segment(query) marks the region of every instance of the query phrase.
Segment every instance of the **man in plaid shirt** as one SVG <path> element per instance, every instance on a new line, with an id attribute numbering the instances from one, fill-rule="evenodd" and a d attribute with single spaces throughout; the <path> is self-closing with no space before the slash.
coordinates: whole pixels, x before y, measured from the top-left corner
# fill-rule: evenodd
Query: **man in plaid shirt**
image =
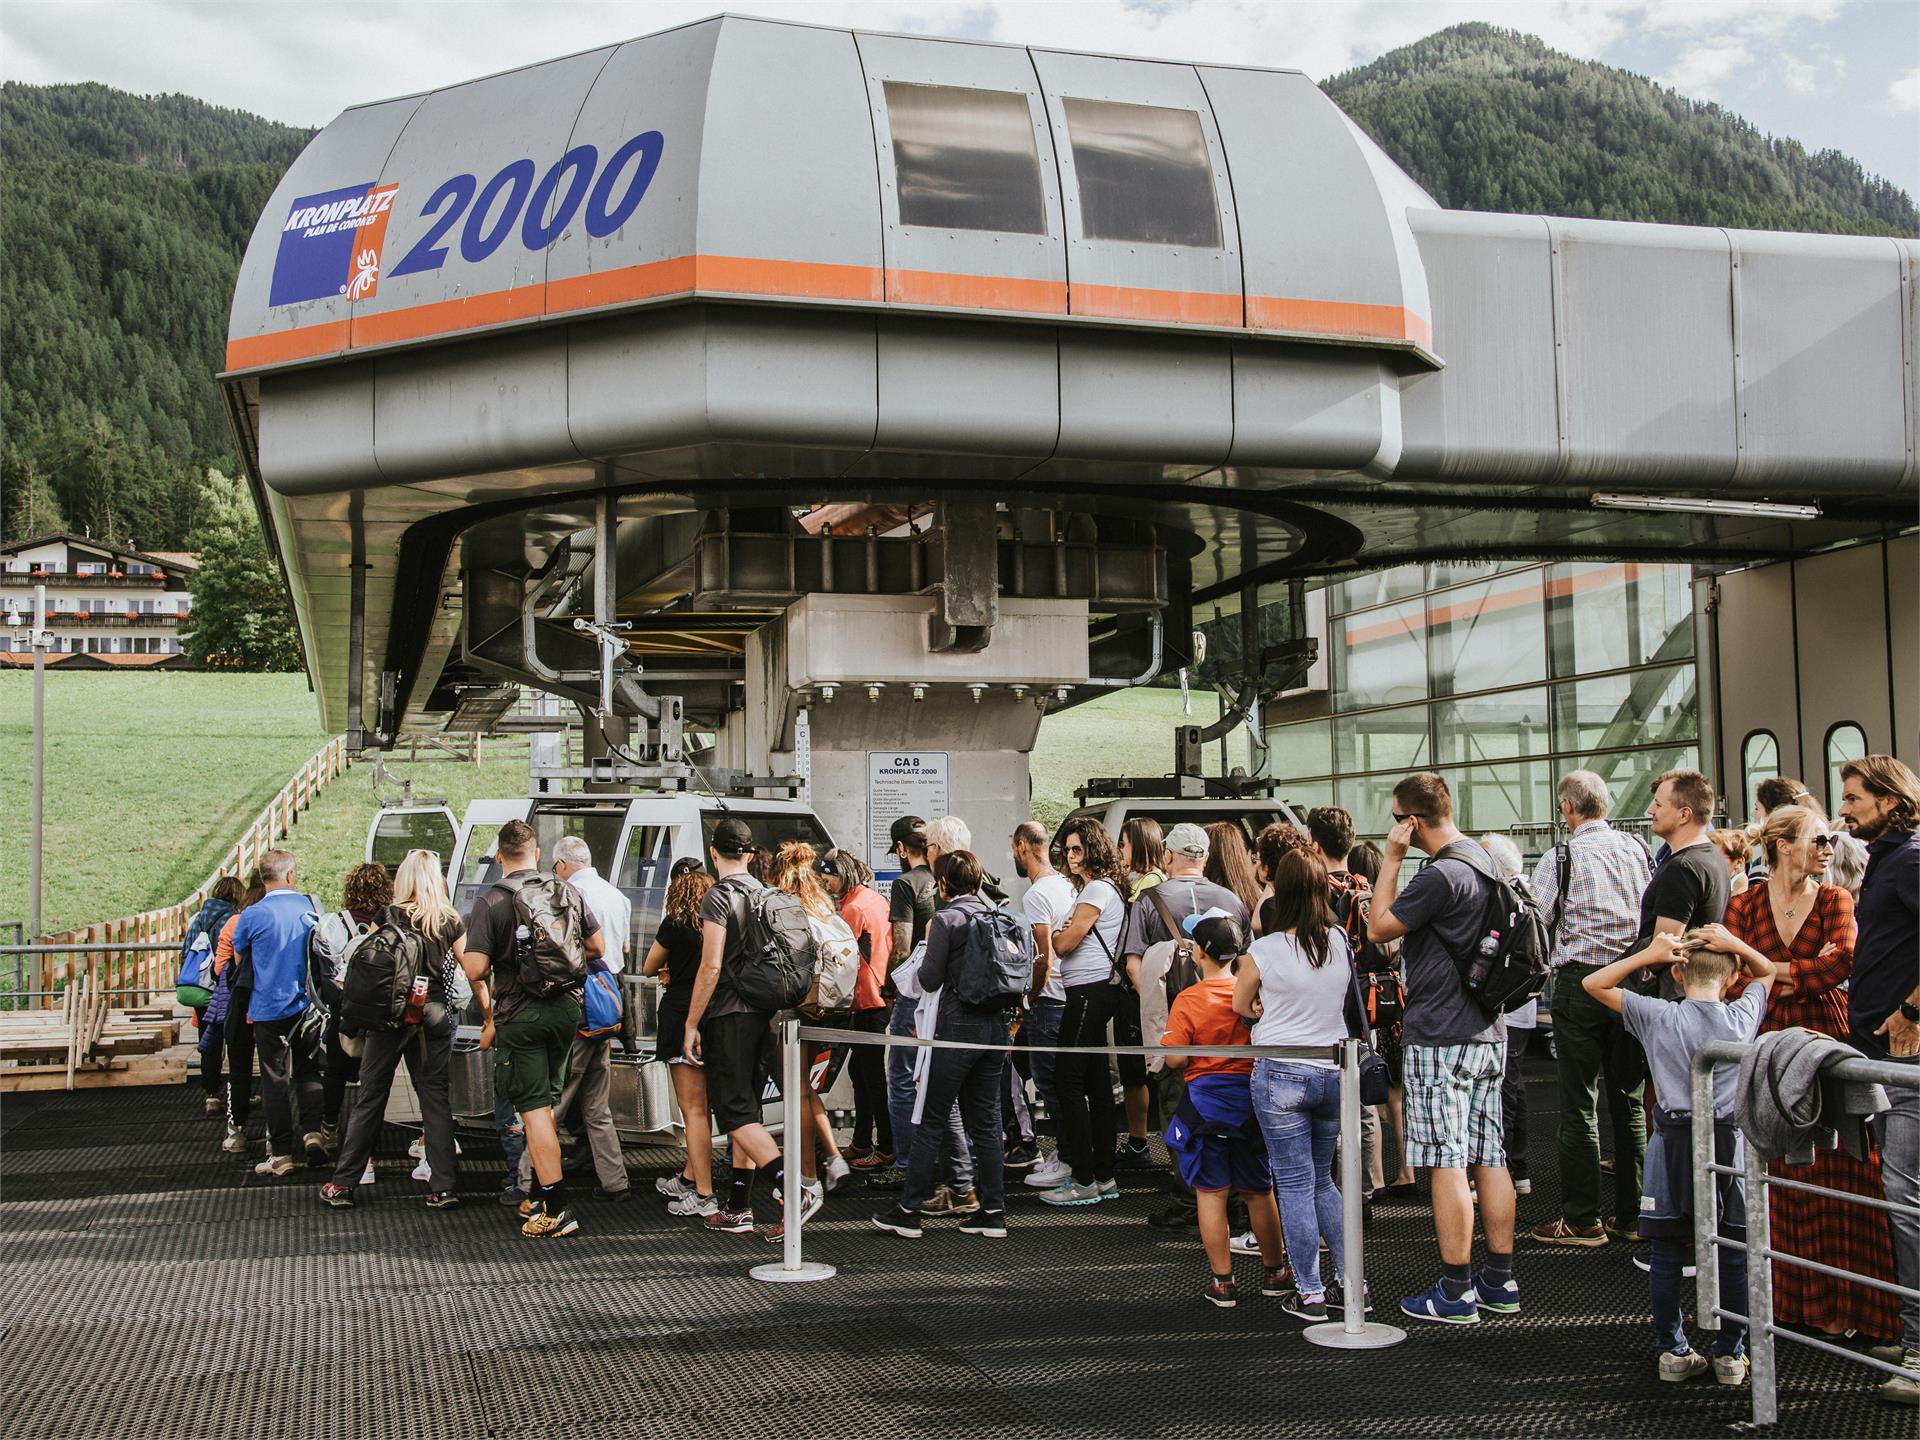
<path id="1" fill-rule="evenodd" d="M 1641 900 L 1651 873 L 1650 857 L 1640 840 L 1612 828 L 1605 818 L 1611 802 L 1605 781 L 1592 771 L 1578 770 L 1564 776 L 1557 787 L 1558 805 L 1569 839 L 1543 856 L 1531 879 L 1532 893 L 1553 924 L 1552 1020 L 1560 1090 L 1559 1158 L 1562 1186 L 1562 1218 L 1529 1230 L 1530 1239 L 1551 1245 L 1604 1247 L 1610 1232 L 1602 1217 L 1602 1176 L 1597 1114 L 1598 1086 L 1605 1082 L 1614 1135 L 1614 1203 L 1609 1215 L 1620 1226 L 1631 1227 L 1638 1214 L 1645 1143 L 1642 1092 L 1646 1073 L 1644 1053 L 1613 1012 L 1598 1004 L 1583 988 L 1584 978 L 1629 952 L 1639 929 Z M 1567 876 L 1560 873 L 1562 854 L 1569 859 Z"/>

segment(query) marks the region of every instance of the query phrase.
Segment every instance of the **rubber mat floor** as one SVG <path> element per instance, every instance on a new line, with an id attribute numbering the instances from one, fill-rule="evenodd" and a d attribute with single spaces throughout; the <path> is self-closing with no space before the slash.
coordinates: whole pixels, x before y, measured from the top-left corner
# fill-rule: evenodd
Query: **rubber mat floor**
<path id="1" fill-rule="evenodd" d="M 1258 1288 L 1257 1260 L 1244 1258 L 1240 1306 L 1219 1311 L 1200 1296 L 1207 1270 L 1192 1232 L 1170 1237 L 1143 1224 L 1169 1197 L 1169 1180 L 1129 1179 L 1121 1202 L 1057 1213 L 1016 1185 L 1006 1241 L 965 1237 L 932 1221 L 918 1243 L 875 1232 L 867 1221 L 889 1196 L 836 1195 L 806 1232 L 808 1255 L 840 1267 L 836 1279 L 800 1287 L 757 1284 L 746 1271 L 778 1253 L 760 1238 L 714 1235 L 667 1215 L 651 1183 L 677 1161 L 671 1151 L 631 1151 L 632 1203 L 579 1202 L 583 1233 L 566 1241 L 524 1242 L 510 1212 L 494 1204 L 502 1163 L 488 1140 L 466 1137 L 461 1209 L 427 1212 L 398 1128 L 385 1131 L 374 1195 L 350 1211 L 320 1206 L 318 1170 L 268 1182 L 217 1149 L 219 1122 L 201 1117 L 197 1087 L 5 1096 L 0 1115 L 0 1435 L 24 1437 L 647 1436 L 1196 1436 L 1720 1436 L 1749 1415 L 1746 1391 L 1656 1383 L 1643 1275 L 1623 1244 L 1586 1252 L 1520 1247 L 1525 1313 L 1468 1327 L 1418 1326 L 1403 1345 L 1361 1354 L 1315 1348 Z M 1914 1437 L 1915 1415 L 1875 1403 L 1867 1370 L 1782 1344 L 1782 1434 Z M 1380 1319 L 1393 1318 L 1395 1297 L 1429 1285 L 1437 1260 L 1425 1205 L 1379 1205 L 1365 1247 Z M 1534 1193 L 1520 1202 L 1523 1225 L 1555 1215 L 1551 1064 L 1536 1061 L 1531 1078 Z"/>

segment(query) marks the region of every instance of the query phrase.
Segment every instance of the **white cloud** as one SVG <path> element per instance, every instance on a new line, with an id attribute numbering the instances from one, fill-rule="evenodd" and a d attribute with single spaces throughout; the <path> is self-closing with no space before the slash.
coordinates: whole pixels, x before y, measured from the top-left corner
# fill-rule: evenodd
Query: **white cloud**
<path id="1" fill-rule="evenodd" d="M 1889 86 L 1888 97 L 1893 109 L 1898 112 L 1920 110 L 1920 67 L 1907 71 Z"/>
<path id="2" fill-rule="evenodd" d="M 1682 94 L 1693 98 L 1718 99 L 1724 82 L 1751 63 L 1755 57 L 1751 48 L 1745 41 L 1731 39 L 1703 40 L 1689 46 L 1659 78 Z"/>

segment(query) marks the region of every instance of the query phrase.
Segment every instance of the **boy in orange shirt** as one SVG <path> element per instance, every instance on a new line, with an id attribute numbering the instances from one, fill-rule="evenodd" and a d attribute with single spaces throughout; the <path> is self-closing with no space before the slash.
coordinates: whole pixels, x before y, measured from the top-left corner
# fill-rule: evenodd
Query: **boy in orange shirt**
<path id="1" fill-rule="evenodd" d="M 1204 1295 L 1214 1305 L 1229 1309 L 1238 1303 L 1232 1272 L 1227 1197 L 1236 1190 L 1244 1197 L 1265 1268 L 1262 1295 L 1285 1296 L 1290 1288 L 1283 1277 L 1284 1248 L 1266 1149 L 1253 1108 L 1250 1083 L 1254 1059 L 1172 1054 L 1165 1056 L 1166 1067 L 1182 1072 L 1186 1091 L 1165 1132 L 1165 1142 L 1181 1176 L 1195 1194 L 1202 1241 L 1212 1274 Z M 1249 941 L 1243 927 L 1234 918 L 1218 914 L 1188 919 L 1198 980 L 1174 997 L 1161 1045 L 1242 1046 L 1251 1043 L 1248 1022 L 1233 1012 L 1234 967 Z"/>

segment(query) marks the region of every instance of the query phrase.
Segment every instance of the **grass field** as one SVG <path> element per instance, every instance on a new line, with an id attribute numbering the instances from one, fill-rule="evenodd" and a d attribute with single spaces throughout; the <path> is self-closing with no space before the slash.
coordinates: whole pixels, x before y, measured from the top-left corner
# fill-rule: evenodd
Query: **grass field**
<path id="1" fill-rule="evenodd" d="M 48 672 L 43 928 L 54 931 L 174 903 L 197 885 L 294 770 L 326 743 L 313 698 L 300 676 L 234 676 L 181 673 L 73 673 Z M 1166 774 L 1170 770 L 1174 728 L 1183 718 L 1177 690 L 1138 690 L 1111 695 L 1046 720 L 1032 762 L 1035 814 L 1050 825 L 1073 808 L 1073 791 L 1091 776 Z M 286 842 L 300 861 L 302 883 L 329 902 L 337 900 L 340 875 L 361 857 L 367 827 L 378 806 L 371 765 L 358 765 L 330 785 Z M 0 921 L 26 917 L 31 674 L 0 672 L 0 815 L 5 817 L 9 852 L 0 869 Z M 489 741 L 502 754 L 479 764 L 431 761 L 387 767 L 414 782 L 416 796 L 446 799 L 458 815 L 470 799 L 525 792 L 525 747 Z M 1193 721 L 1205 723 L 1218 713 L 1213 696 L 1195 694 Z"/>

